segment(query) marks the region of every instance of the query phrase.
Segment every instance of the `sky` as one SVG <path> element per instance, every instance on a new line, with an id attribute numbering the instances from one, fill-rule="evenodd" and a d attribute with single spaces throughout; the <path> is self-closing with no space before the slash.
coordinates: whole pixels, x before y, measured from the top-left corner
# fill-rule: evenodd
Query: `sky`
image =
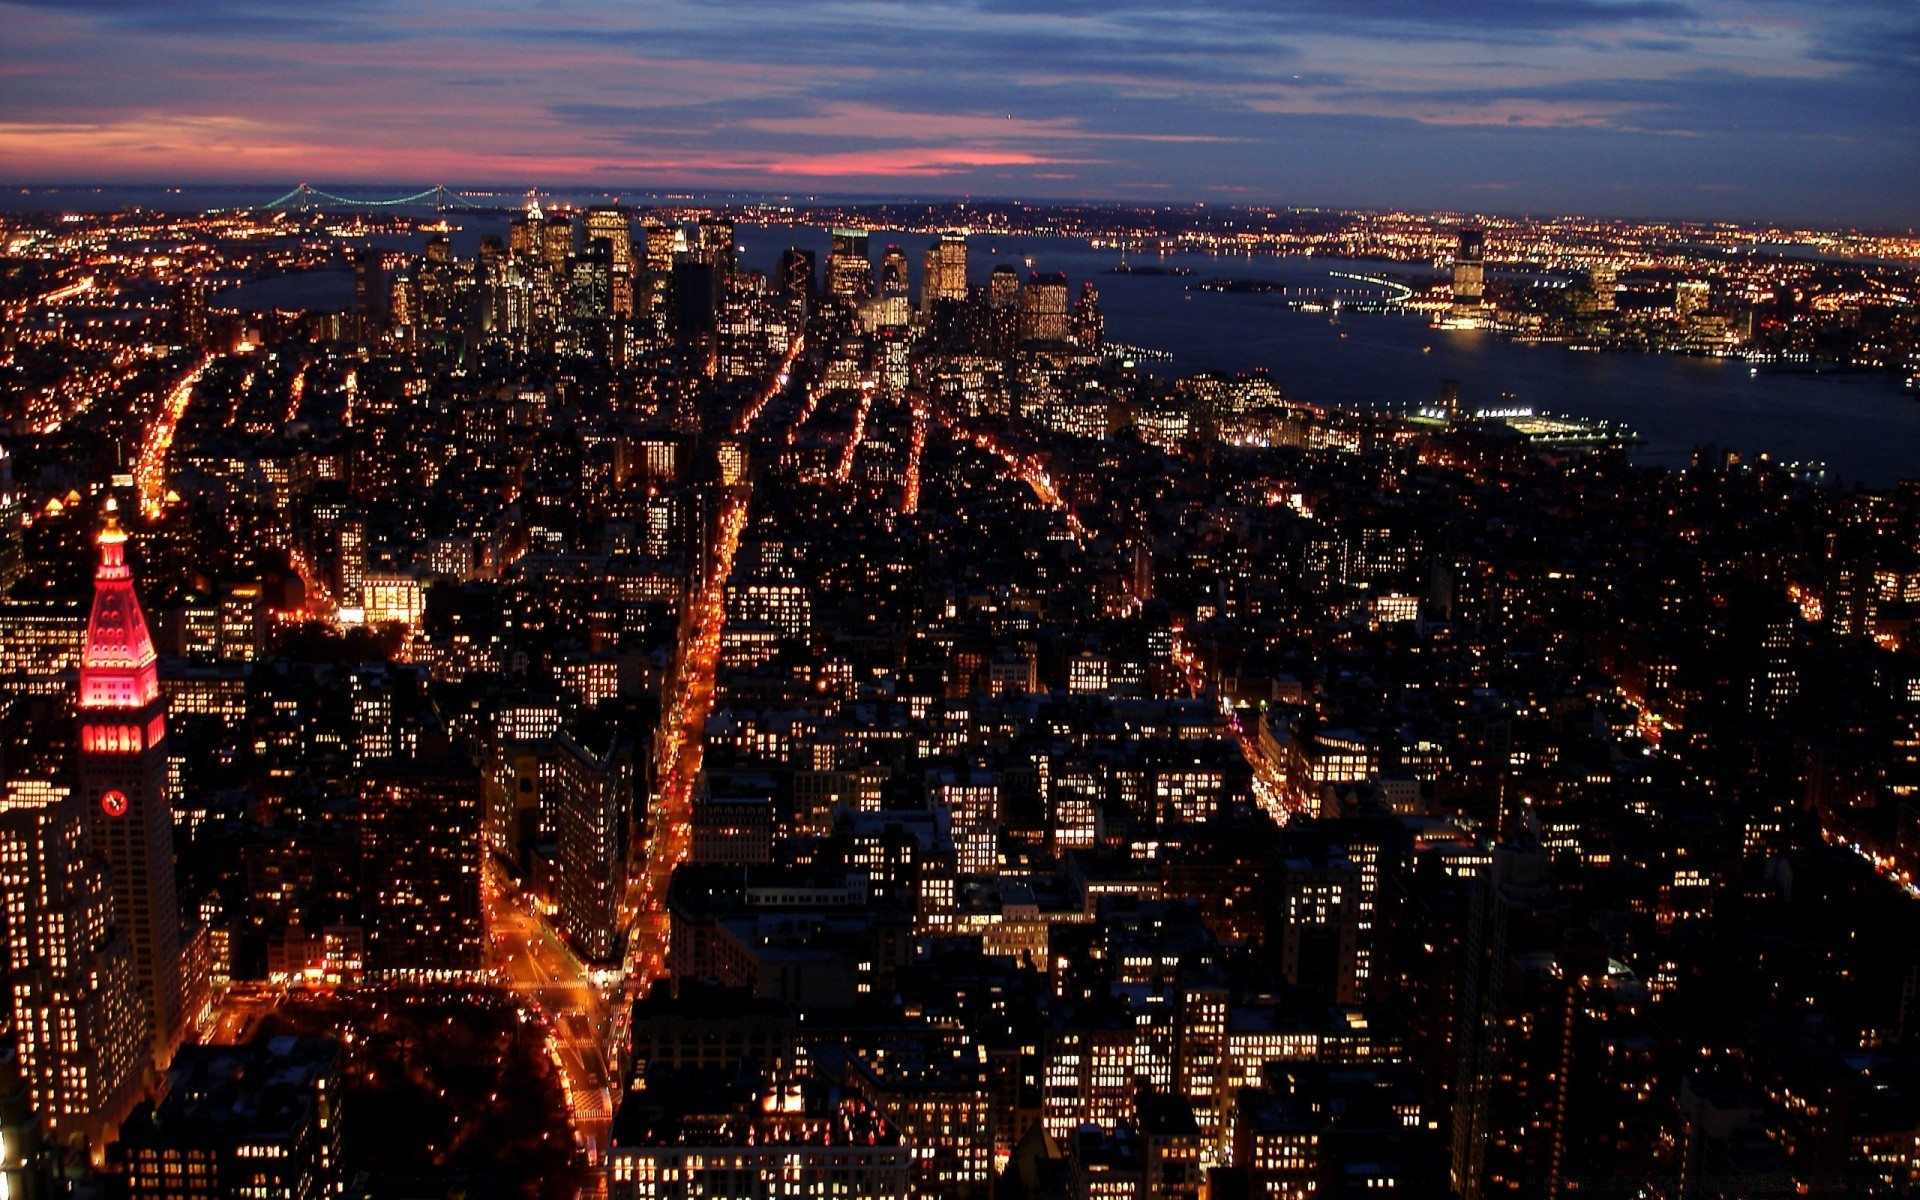
<path id="1" fill-rule="evenodd" d="M 807 194 L 1190 202 L 1761 220 L 1826 225 L 1920 226 L 1920 0 L 534 0 L 0 0 L 0 183 L 257 183 L 276 194 L 297 183 L 723 190 Z"/>

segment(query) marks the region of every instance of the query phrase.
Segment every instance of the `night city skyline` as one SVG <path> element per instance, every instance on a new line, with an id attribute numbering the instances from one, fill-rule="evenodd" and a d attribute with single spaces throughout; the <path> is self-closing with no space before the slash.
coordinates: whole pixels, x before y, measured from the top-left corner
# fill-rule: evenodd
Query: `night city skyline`
<path id="1" fill-rule="evenodd" d="M 1521 4 L 1143 3 L 1027 6 L 995 3 L 733 4 L 722 15 L 696 5 L 320 5 L 52 2 L 4 4 L 10 44 L 0 74 L 0 179 L 15 183 L 417 183 L 1240 203 L 1912 226 L 1920 173 L 1920 16 L 1899 0 L 1847 4 L 1536 0 Z"/>
<path id="2" fill-rule="evenodd" d="M 1015 0 L 658 2 L 0 0 L 0 1200 L 1912 1200 L 1920 1194 L 1920 5 L 1689 0 Z"/>

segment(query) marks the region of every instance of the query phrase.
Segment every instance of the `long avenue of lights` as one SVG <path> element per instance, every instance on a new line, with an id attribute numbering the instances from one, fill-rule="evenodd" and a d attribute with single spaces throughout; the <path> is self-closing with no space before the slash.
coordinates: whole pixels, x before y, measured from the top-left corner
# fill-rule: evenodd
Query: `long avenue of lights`
<path id="1" fill-rule="evenodd" d="M 164 398 L 144 431 L 134 470 L 134 477 L 142 515 L 149 519 L 156 519 L 161 515 L 166 495 L 167 458 L 179 424 L 191 400 L 194 389 L 217 357 L 209 352 L 175 383 Z"/>
<path id="2" fill-rule="evenodd" d="M 720 515 L 711 569 L 694 597 L 683 630 L 679 661 L 673 673 L 656 743 L 656 778 L 660 781 L 649 814 L 650 831 L 643 864 L 635 875 L 629 898 L 634 917 L 628 953 L 628 983 L 641 986 L 665 972 L 668 929 L 666 902 L 672 872 L 686 859 L 690 842 L 692 793 L 704 758 L 706 720 L 711 711 L 725 612 L 725 587 L 748 515 L 750 492 L 745 484 L 730 490 Z"/>
<path id="3" fill-rule="evenodd" d="M 665 972 L 668 929 L 666 910 L 668 888 L 674 868 L 685 860 L 690 846 L 692 793 L 704 758 L 706 722 L 711 710 L 725 614 L 725 589 L 750 510 L 751 484 L 743 480 L 725 492 L 710 569 L 694 596 L 682 626 L 678 658 L 670 678 L 655 746 L 655 776 L 659 783 L 649 814 L 650 834 L 639 869 L 631 873 L 628 900 L 631 921 L 626 974 L 630 987 L 642 987 Z M 791 383 L 791 369 L 803 347 L 803 337 L 796 335 L 771 379 L 733 421 L 733 433 L 746 434 L 769 403 Z"/>

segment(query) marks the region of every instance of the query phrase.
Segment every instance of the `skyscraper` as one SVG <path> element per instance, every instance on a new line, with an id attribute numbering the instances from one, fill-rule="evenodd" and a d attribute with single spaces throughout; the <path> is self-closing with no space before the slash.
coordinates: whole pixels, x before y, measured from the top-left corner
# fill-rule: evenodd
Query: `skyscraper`
<path id="1" fill-rule="evenodd" d="M 157 657 L 125 558 L 126 537 L 111 501 L 98 539 L 99 555 L 94 598 L 79 670 L 80 788 L 89 823 L 89 841 L 109 866 L 115 920 L 131 940 L 136 982 L 147 1007 L 153 1060 L 163 1068 L 180 1042 L 183 1004 L 182 915 L 175 891 L 172 810 L 167 783 L 166 712 L 157 677 Z"/>
<path id="2" fill-rule="evenodd" d="M 385 276 L 384 253 L 376 248 L 367 248 L 358 252 L 354 259 L 354 314 L 356 321 L 358 338 L 363 341 L 372 339 L 384 327 L 388 294 Z"/>
<path id="3" fill-rule="evenodd" d="M 1020 294 L 1018 337 L 1019 342 L 1066 342 L 1069 335 L 1069 285 L 1065 276 L 1057 273 L 1036 273 Z"/>
<path id="4" fill-rule="evenodd" d="M 870 258 L 868 230 L 843 228 L 832 231 L 832 247 L 827 266 L 828 293 L 836 298 L 851 304 L 857 304 L 873 293 L 873 268 Z"/>
<path id="5" fill-rule="evenodd" d="M 17 1037 L 21 1068 L 50 1140 L 63 1141 L 75 1133 L 97 1140 L 115 1128 L 136 1102 L 148 1052 L 144 1006 L 136 989 L 133 951 L 124 929 L 115 922 L 107 872 L 90 845 L 80 799 L 64 786 L 32 780 L 14 783 L 0 802 L 0 884 L 9 900 L 0 910 L 8 986 L 6 1008 Z M 22 1151 L 11 1128 L 0 1137 L 0 1173 L 10 1173 Z"/>
<path id="6" fill-rule="evenodd" d="M 1614 313 L 1618 307 L 1618 268 L 1612 264 L 1597 264 L 1589 270 L 1589 285 L 1596 311 L 1604 313 Z"/>
<path id="7" fill-rule="evenodd" d="M 1017 339 L 1019 318 L 1021 283 L 1018 270 L 1009 264 L 999 264 L 992 270 L 988 286 L 988 316 L 990 341 L 999 353 L 1010 353 Z"/>
<path id="8" fill-rule="evenodd" d="M 22 493 L 13 481 L 11 458 L 4 446 L 0 446 L 0 596 L 10 590 L 24 572 L 24 501 Z"/>
<path id="9" fill-rule="evenodd" d="M 631 273 L 633 268 L 633 255 L 630 217 L 626 210 L 618 207 L 596 207 L 588 209 L 586 216 L 586 237 L 589 247 L 597 240 L 608 241 L 613 268 L 624 273 Z"/>
<path id="10" fill-rule="evenodd" d="M 1690 322 L 1706 311 L 1710 302 L 1710 284 L 1701 280 L 1683 280 L 1675 284 L 1674 308 L 1676 319 L 1683 324 Z"/>
<path id="11" fill-rule="evenodd" d="M 964 302 L 967 292 L 967 246 L 965 232 L 947 231 L 927 250 L 922 288 L 922 310 L 931 313 L 940 302 Z"/>
<path id="12" fill-rule="evenodd" d="M 730 279 L 735 269 L 734 225 L 732 221 L 724 218 L 708 217 L 700 220 L 697 226 L 695 252 L 700 261 L 718 269 L 722 277 Z"/>
<path id="13" fill-rule="evenodd" d="M 677 239 L 675 227 L 665 225 L 648 225 L 645 232 L 645 268 L 650 275 L 661 276 L 671 274 Z"/>
<path id="14" fill-rule="evenodd" d="M 883 255 L 880 264 L 880 279 L 881 293 L 886 296 L 906 297 L 909 293 L 909 266 L 906 254 L 896 245 L 889 245 Z"/>
<path id="15" fill-rule="evenodd" d="M 1072 331 L 1074 340 L 1090 351 L 1097 352 L 1104 347 L 1105 329 L 1104 316 L 1100 306 L 1098 292 L 1092 281 L 1085 281 L 1080 296 L 1073 309 Z"/>
<path id="16" fill-rule="evenodd" d="M 618 962 L 621 946 L 619 908 L 625 884 L 627 815 L 633 803 L 633 766 L 630 754 L 618 744 L 604 753 L 595 753 L 564 733 L 556 739 L 556 843 L 559 920 L 561 931 L 589 962 Z"/>
<path id="17" fill-rule="evenodd" d="M 1483 321 L 1484 285 L 1484 231 L 1475 225 L 1459 229 L 1452 284 L 1452 307 L 1448 320 L 1455 325 L 1470 326 Z"/>
<path id="18" fill-rule="evenodd" d="M 547 269 L 556 274 L 563 273 L 566 269 L 568 258 L 574 253 L 574 223 L 569 217 L 551 216 L 545 222 L 542 235 L 540 255 Z"/>
<path id="19" fill-rule="evenodd" d="M 780 298 L 789 302 L 804 302 L 810 298 L 817 288 L 817 272 L 815 255 L 812 251 L 792 247 L 783 252 L 778 273 L 777 292 Z"/>
<path id="20" fill-rule="evenodd" d="M 368 970 L 390 978 L 455 979 L 481 965 L 485 934 L 480 898 L 482 804 L 478 779 L 463 761 L 420 764 L 396 760 L 369 768 L 361 784 L 361 848 Z"/>
<path id="21" fill-rule="evenodd" d="M 175 334 L 180 343 L 191 348 L 199 348 L 206 345 L 208 337 L 207 306 L 207 287 L 205 281 L 197 277 L 187 277 L 175 285 L 172 308 Z"/>

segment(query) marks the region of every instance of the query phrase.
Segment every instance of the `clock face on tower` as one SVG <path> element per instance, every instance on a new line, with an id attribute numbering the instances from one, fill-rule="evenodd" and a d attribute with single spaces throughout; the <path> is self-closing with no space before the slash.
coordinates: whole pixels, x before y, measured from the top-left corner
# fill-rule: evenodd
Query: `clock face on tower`
<path id="1" fill-rule="evenodd" d="M 124 793 L 118 790 L 108 790 L 102 796 L 100 802 L 103 812 L 108 816 L 117 818 L 125 815 L 128 810 L 128 800 Z"/>

